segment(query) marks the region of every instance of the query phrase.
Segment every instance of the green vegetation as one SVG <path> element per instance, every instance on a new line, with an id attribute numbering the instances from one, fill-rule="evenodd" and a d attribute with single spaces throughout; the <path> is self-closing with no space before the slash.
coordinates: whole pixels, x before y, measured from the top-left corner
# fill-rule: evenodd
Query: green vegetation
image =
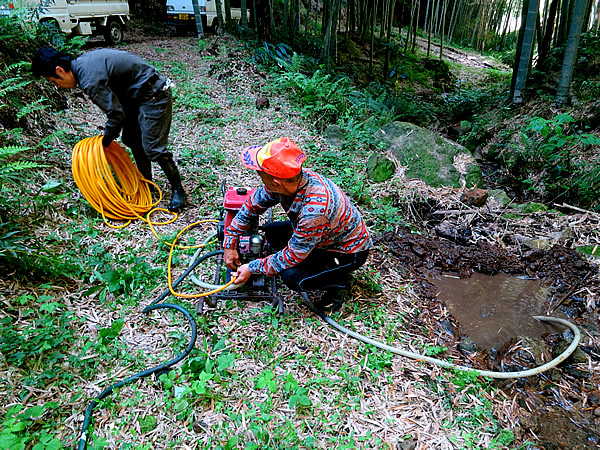
<path id="1" fill-rule="evenodd" d="M 179 317 L 167 314 L 164 321 L 150 325 L 138 310 L 165 287 L 168 247 L 160 244 L 143 226 L 109 232 L 73 186 L 68 168 L 68 150 L 94 128 L 94 124 L 70 122 L 69 129 L 59 129 L 43 120 L 50 112 L 61 120 L 66 98 L 42 83 L 33 83 L 27 71 L 30 49 L 48 40 L 47 31 L 34 29 L 22 31 L 13 19 L 0 27 L 0 49 L 13 59 L 0 70 L 0 194 L 0 270 L 18 294 L 4 300 L 0 326 L 0 364 L 10 368 L 10 380 L 0 380 L 0 388 L 13 400 L 0 419 L 0 448 L 54 449 L 72 446 L 83 411 L 98 390 L 136 371 L 164 361 L 187 344 L 188 330 Z M 475 448 L 489 435 L 491 448 L 515 446 L 515 435 L 503 426 L 495 406 L 486 395 L 495 387 L 470 373 L 442 374 L 438 380 L 410 368 L 396 369 L 394 355 L 340 337 L 292 303 L 292 314 L 280 316 L 269 306 L 257 306 L 231 300 L 197 319 L 201 342 L 178 368 L 131 385 L 103 401 L 95 414 L 103 419 L 91 428 L 90 446 L 105 448 L 118 437 L 123 448 L 172 448 L 196 444 L 211 448 L 384 448 L 390 443 L 367 427 L 357 431 L 348 426 L 350 418 L 399 429 L 410 422 L 402 409 L 418 405 L 419 397 L 441 397 L 448 420 L 442 424 L 458 447 Z M 598 165 L 584 165 L 582 155 L 600 143 L 581 120 L 568 113 L 550 117 L 532 116 L 492 134 L 490 130 L 513 114 L 503 103 L 510 80 L 500 71 L 486 70 L 486 87 L 448 80 L 453 67 L 403 52 L 400 44 L 393 48 L 388 77 L 362 86 L 348 73 L 333 72 L 314 58 L 301 55 L 298 48 L 283 44 L 261 44 L 248 59 L 266 71 L 268 94 L 289 100 L 294 109 L 272 117 L 278 122 L 298 121 L 319 135 L 333 124 L 344 138 L 338 147 L 323 149 L 307 143 L 312 166 L 338 183 L 364 211 L 376 233 L 406 225 L 405 205 L 417 202 L 396 178 L 386 184 L 387 194 L 365 178 L 364 169 L 369 154 L 380 149 L 373 132 L 393 119 L 441 128 L 460 123 L 463 143 L 471 149 L 491 143 L 491 155 L 515 176 L 518 185 L 543 199 L 572 201 L 582 206 L 597 207 L 600 172 Z M 225 99 L 216 97 L 189 65 L 171 60 L 170 49 L 156 47 L 156 65 L 177 82 L 172 142 L 187 141 L 177 149 L 196 204 L 187 221 L 200 216 L 215 217 L 221 197 L 219 181 L 232 179 L 231 147 L 240 145 L 248 136 L 231 135 L 228 127 L 254 115 L 252 95 L 236 86 L 243 78 L 224 79 Z M 407 285 L 397 279 L 387 287 L 378 268 L 365 267 L 356 274 L 356 302 L 334 317 L 346 326 L 391 344 L 416 346 L 429 355 L 446 355 L 448 347 L 430 344 L 410 326 L 419 322 L 419 305 L 379 303 L 383 293 L 402 294 Z M 178 428 L 178 437 L 169 441 L 163 427 L 151 443 L 140 441 L 160 426 Z M 597 79 L 581 85 L 582 98 L 591 98 L 599 89 Z M 401 429 L 405 440 L 416 439 L 419 424 Z M 84 42 L 76 39 L 64 42 L 65 49 L 77 54 Z M 187 263 L 190 254 L 178 251 L 174 259 L 178 270 Z M 179 224 L 161 231 L 161 239 L 173 240 Z M 39 389 L 52 392 L 57 401 L 37 401 Z M 588 39 L 584 56 L 591 60 L 597 41 Z M 203 57 L 216 72 L 225 58 Z M 544 211 L 542 204 L 528 203 L 521 212 Z M 229 108 L 244 107 L 245 113 L 230 117 Z M 599 254 L 595 246 L 586 246 L 581 252 Z M 197 305 L 181 300 L 190 311 Z M 151 335 L 141 343 L 133 337 Z M 94 316 L 98 307 L 106 316 Z"/>

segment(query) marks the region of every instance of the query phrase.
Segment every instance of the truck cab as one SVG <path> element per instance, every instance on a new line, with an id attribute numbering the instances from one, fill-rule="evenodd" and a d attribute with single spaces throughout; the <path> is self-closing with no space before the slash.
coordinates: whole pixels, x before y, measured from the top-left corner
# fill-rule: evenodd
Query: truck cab
<path id="1" fill-rule="evenodd" d="M 129 5 L 127 0 L 40 0 L 36 1 L 30 0 L 15 0 L 10 4 L 15 8 L 26 8 L 33 13 L 29 15 L 35 18 L 42 24 L 52 27 L 69 35 L 102 35 L 109 44 L 117 45 L 123 42 L 123 30 L 129 19 Z"/>

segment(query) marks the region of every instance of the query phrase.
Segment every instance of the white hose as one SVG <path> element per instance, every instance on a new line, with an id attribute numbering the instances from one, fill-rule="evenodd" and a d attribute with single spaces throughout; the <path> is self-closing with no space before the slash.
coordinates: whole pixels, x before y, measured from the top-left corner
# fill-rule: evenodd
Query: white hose
<path id="1" fill-rule="evenodd" d="M 224 285 L 218 285 L 210 283 L 205 282 L 201 280 L 192 272 L 190 275 L 190 279 L 197 285 L 201 287 L 206 289 L 213 290 L 221 288 Z M 204 247 L 199 247 L 196 251 L 187 267 L 191 267 L 196 260 L 204 250 Z M 222 290 L 224 291 L 233 290 L 238 288 L 246 282 L 242 283 L 236 284 L 235 283 Z M 216 233 L 209 236 L 202 244 L 206 245 L 213 239 L 218 235 Z"/>
<path id="2" fill-rule="evenodd" d="M 562 324 L 572 330 L 574 334 L 573 341 L 560 355 L 549 362 L 535 368 L 521 371 L 511 372 L 501 372 L 481 370 L 455 364 L 442 360 L 422 355 L 394 347 L 388 345 L 361 335 L 339 324 L 326 315 L 319 311 L 309 299 L 307 293 L 301 292 L 302 296 L 312 310 L 316 313 L 329 324 L 338 330 L 356 339 L 384 350 L 409 358 L 420 361 L 424 361 L 439 366 L 464 371 L 476 372 L 480 376 L 484 376 L 492 378 L 503 379 L 527 377 L 539 374 L 555 367 L 569 357 L 576 349 L 580 341 L 581 337 L 579 329 L 571 323 L 565 320 L 558 318 L 546 316 L 532 316 L 537 320 Z"/>

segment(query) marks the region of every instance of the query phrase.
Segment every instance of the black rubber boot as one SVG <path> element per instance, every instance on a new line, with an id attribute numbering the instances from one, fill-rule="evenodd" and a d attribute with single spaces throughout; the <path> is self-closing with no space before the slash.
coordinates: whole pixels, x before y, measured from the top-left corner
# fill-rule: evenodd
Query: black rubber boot
<path id="1" fill-rule="evenodd" d="M 329 313 L 334 312 L 340 309 L 343 305 L 345 301 L 349 296 L 349 291 L 346 289 L 332 288 L 325 291 L 319 301 L 315 303 L 315 306 L 325 313 Z"/>
<path id="2" fill-rule="evenodd" d="M 132 149 L 132 153 L 134 157 L 136 165 L 139 171 L 146 180 L 152 181 L 152 171 L 151 162 L 149 158 L 144 154 L 143 150 L 138 150 Z"/>
<path id="3" fill-rule="evenodd" d="M 167 207 L 170 211 L 177 212 L 183 209 L 186 203 L 187 196 L 183 188 L 179 171 L 173 160 L 172 156 L 160 156 L 156 161 L 164 172 L 172 188 L 172 197 L 171 201 Z"/>

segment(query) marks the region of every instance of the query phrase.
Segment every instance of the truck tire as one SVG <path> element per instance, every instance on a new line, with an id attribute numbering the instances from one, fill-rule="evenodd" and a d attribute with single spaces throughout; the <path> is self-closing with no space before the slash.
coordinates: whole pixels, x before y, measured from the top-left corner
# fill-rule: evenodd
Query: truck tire
<path id="1" fill-rule="evenodd" d="M 104 32 L 104 37 L 107 43 L 111 45 L 120 45 L 123 41 L 123 28 L 121 24 L 118 19 L 112 18 L 108 18 L 106 26 Z"/>

